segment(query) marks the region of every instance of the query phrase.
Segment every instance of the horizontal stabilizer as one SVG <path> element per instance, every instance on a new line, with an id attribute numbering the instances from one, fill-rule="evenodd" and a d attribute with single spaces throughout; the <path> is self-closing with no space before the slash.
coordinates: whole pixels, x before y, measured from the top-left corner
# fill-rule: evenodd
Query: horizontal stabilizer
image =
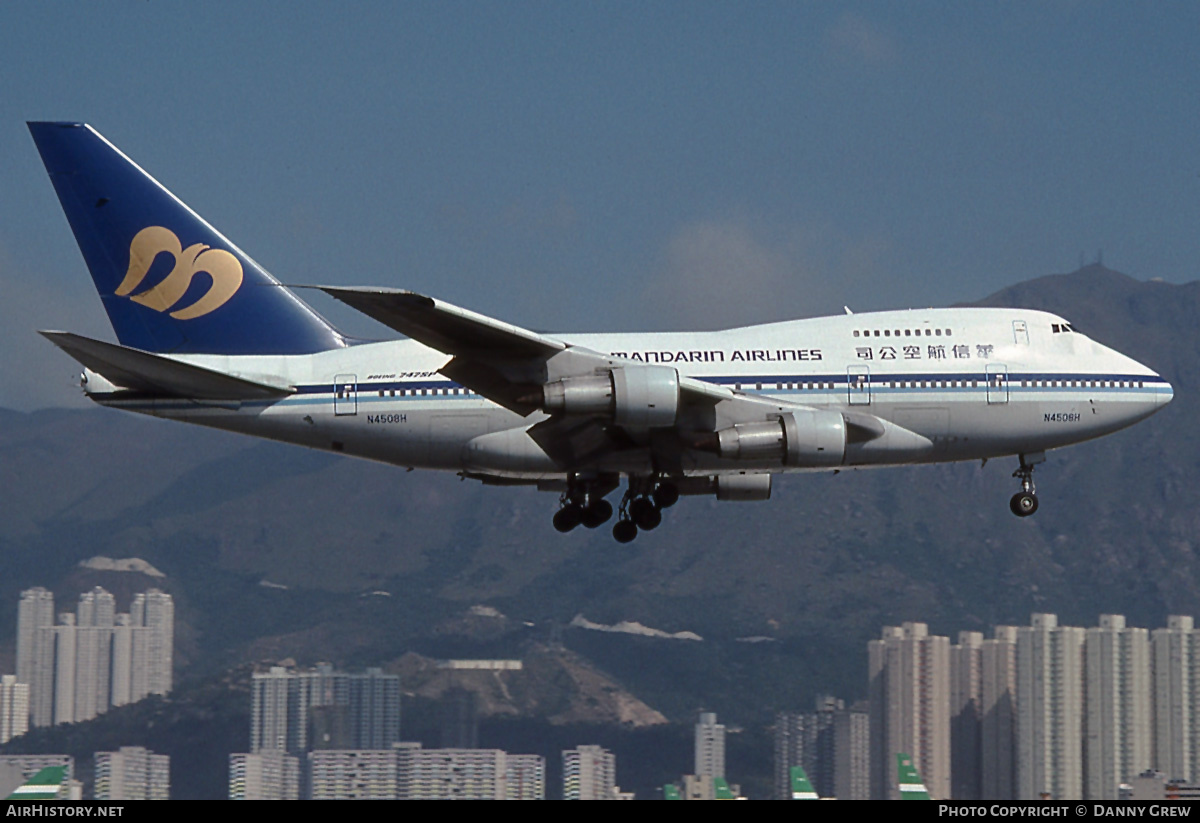
<path id="1" fill-rule="evenodd" d="M 322 291 L 395 330 L 429 347 L 448 354 L 492 361 L 510 361 L 550 357 L 568 347 L 563 342 L 426 296 L 403 290 L 372 287 L 341 287 L 319 286 Z"/>
<path id="2" fill-rule="evenodd" d="M 41 334 L 84 366 L 121 388 L 153 395 L 210 400 L 268 400 L 281 398 L 294 393 L 293 387 L 277 386 L 249 380 L 136 349 L 95 340 L 72 333 L 42 330 Z"/>

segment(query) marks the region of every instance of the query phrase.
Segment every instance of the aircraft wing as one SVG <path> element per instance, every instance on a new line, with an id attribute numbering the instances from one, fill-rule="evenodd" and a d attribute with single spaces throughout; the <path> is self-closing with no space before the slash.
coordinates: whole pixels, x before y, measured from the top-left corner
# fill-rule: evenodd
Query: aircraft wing
<path id="1" fill-rule="evenodd" d="M 72 333 L 55 331 L 40 331 L 42 335 L 84 366 L 122 389 L 154 395 L 206 400 L 230 401 L 279 399 L 294 393 L 293 387 L 272 385 L 231 375 L 134 348 L 103 342 Z"/>
<path id="2" fill-rule="evenodd" d="M 587 374 L 620 363 L 617 359 L 432 298 L 409 291 L 374 287 L 343 287 L 319 286 L 322 291 L 397 331 L 430 347 L 455 357 L 441 371 L 445 376 L 518 413 L 527 414 L 538 406 L 521 400 L 546 379 L 546 361 L 569 350 L 567 373 L 555 377 Z M 735 398 L 734 391 L 681 375 L 680 388 L 686 399 L 709 405 Z"/>
<path id="3" fill-rule="evenodd" d="M 518 360 L 530 358 L 547 358 L 567 348 L 564 342 L 410 291 L 373 287 L 331 287 L 321 286 L 321 290 L 391 328 L 434 349 L 456 356 L 464 356 L 493 360 Z"/>
<path id="4" fill-rule="evenodd" d="M 524 416 L 543 407 L 543 385 L 566 378 L 585 378 L 620 368 L 635 372 L 648 368 L 644 363 L 635 363 L 522 328 L 420 294 L 387 288 L 320 286 L 320 290 L 425 345 L 452 356 L 440 373 L 486 398 Z M 743 420 L 765 420 L 791 410 L 813 410 L 785 399 L 744 392 L 683 375 L 677 375 L 679 410 L 675 427 L 694 433 L 690 441 L 695 448 L 714 448 L 709 436 L 694 437 Z M 593 418 L 552 415 L 550 419 L 536 425 L 529 434 L 562 465 L 578 465 L 591 457 L 633 445 L 622 435 L 620 420 L 615 427 Z M 886 425 L 873 415 L 860 412 L 844 412 L 848 442 L 868 442 L 884 435 Z"/>

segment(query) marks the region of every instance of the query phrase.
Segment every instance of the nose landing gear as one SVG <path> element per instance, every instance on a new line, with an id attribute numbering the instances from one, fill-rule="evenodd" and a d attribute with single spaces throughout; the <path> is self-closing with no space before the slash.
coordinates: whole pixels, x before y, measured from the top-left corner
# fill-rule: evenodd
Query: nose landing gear
<path id="1" fill-rule="evenodd" d="M 1019 454 L 1020 466 L 1012 475 L 1021 481 L 1022 491 L 1014 495 L 1010 501 L 1010 509 L 1015 516 L 1022 517 L 1027 517 L 1035 513 L 1038 508 L 1038 501 L 1033 476 L 1034 466 L 1045 461 L 1045 452 L 1036 452 L 1028 454 Z"/>

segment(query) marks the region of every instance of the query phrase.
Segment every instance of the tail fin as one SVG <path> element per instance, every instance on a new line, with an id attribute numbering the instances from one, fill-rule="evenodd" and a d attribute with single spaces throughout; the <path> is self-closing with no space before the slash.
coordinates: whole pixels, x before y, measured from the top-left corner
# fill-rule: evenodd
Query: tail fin
<path id="1" fill-rule="evenodd" d="M 66 770 L 63 766 L 43 768 L 6 798 L 6 800 L 46 800 L 58 798 L 61 792 Z"/>
<path id="2" fill-rule="evenodd" d="M 931 800 L 930 795 L 917 770 L 910 755 L 898 752 L 897 756 L 899 790 L 902 800 Z"/>
<path id="3" fill-rule="evenodd" d="M 819 799 L 818 795 L 809 780 L 803 767 L 797 765 L 790 768 L 791 800 L 802 800 Z"/>
<path id="4" fill-rule="evenodd" d="M 34 122 L 28 125 L 121 345 L 158 353 L 275 354 L 310 353 L 346 345 L 338 331 L 87 124 Z"/>

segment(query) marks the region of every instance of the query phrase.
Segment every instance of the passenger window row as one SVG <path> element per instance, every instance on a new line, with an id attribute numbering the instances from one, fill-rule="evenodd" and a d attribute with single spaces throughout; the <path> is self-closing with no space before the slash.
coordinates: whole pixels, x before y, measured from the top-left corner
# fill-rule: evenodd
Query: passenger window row
<path id="1" fill-rule="evenodd" d="M 924 329 L 894 329 L 854 330 L 852 335 L 856 338 L 863 337 L 909 337 L 952 336 L 952 330 L 948 328 L 944 329 L 940 328 L 934 329 L 926 328 Z"/>

